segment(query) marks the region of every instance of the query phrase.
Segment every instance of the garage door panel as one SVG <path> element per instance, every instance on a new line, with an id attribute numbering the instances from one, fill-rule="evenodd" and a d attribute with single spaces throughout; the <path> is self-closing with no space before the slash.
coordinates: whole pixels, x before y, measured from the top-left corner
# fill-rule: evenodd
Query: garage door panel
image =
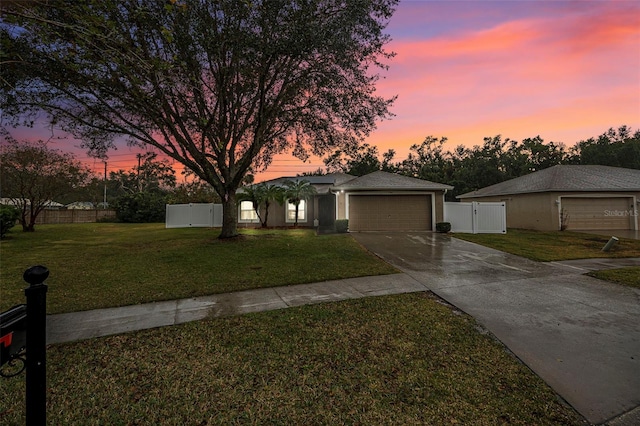
<path id="1" fill-rule="evenodd" d="M 378 231 L 431 230 L 431 197 L 427 195 L 351 195 L 349 199 L 349 229 L 355 231 Z"/>
<path id="2" fill-rule="evenodd" d="M 624 230 L 633 228 L 631 210 L 632 212 L 632 199 L 625 197 L 611 197 L 597 198 L 578 197 L 574 198 L 562 198 L 561 201 L 563 212 L 567 217 L 567 230 L 589 230 L 620 229 Z"/>

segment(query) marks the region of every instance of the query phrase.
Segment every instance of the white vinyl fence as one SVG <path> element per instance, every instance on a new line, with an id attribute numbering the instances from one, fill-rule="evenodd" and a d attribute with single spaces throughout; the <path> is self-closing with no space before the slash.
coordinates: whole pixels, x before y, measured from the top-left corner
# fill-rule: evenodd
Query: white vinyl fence
<path id="1" fill-rule="evenodd" d="M 506 233 L 506 206 L 504 202 L 444 202 L 444 221 L 451 223 L 451 232 L 470 233 Z"/>
<path id="2" fill-rule="evenodd" d="M 222 204 L 173 204 L 175 205 L 166 204 L 166 228 L 201 227 L 222 227 Z"/>

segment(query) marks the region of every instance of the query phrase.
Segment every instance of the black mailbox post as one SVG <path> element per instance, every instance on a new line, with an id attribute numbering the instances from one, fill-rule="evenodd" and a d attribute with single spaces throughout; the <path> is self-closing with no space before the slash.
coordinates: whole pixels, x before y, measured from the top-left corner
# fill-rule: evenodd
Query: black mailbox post
<path id="1" fill-rule="evenodd" d="M 43 266 L 34 266 L 25 271 L 23 278 L 30 286 L 25 291 L 27 302 L 27 330 L 26 347 L 27 351 L 26 366 L 26 425 L 46 425 L 46 300 L 47 286 L 43 283 L 49 275 L 49 270 Z"/>
<path id="2" fill-rule="evenodd" d="M 30 286 L 25 289 L 26 305 L 17 305 L 0 314 L 0 375 L 7 377 L 16 376 L 26 369 L 26 425 L 46 425 L 46 299 L 47 287 L 44 283 L 50 273 L 45 266 L 34 266 L 25 271 L 23 278 Z M 1 368 L 7 364 L 11 367 L 17 363 L 22 363 L 22 368 L 7 374 Z"/>

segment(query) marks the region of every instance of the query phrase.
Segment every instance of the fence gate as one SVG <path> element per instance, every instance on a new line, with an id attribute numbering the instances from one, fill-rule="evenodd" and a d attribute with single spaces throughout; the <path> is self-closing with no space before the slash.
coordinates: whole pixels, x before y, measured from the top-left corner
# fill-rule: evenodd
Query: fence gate
<path id="1" fill-rule="evenodd" d="M 504 202 L 472 202 L 468 203 L 456 202 L 444 202 L 444 221 L 451 223 L 451 232 L 470 233 L 506 233 L 506 206 Z"/>
<path id="2" fill-rule="evenodd" d="M 197 227 L 222 227 L 222 204 L 197 204 L 191 203 L 185 204 L 166 205 L 166 228 Z"/>

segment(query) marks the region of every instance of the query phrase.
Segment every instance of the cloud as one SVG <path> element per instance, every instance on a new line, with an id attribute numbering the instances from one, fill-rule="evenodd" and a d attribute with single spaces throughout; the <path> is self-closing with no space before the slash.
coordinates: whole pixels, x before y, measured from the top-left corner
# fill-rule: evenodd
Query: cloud
<path id="1" fill-rule="evenodd" d="M 490 27 L 459 29 L 452 33 L 426 39 L 403 39 L 392 42 L 390 49 L 398 52 L 385 79 L 379 85 L 379 92 L 387 96 L 399 94 L 394 108 L 396 124 L 381 124 L 380 130 L 393 128 L 393 134 L 415 135 L 420 135 L 413 143 L 432 133 L 478 137 L 483 132 L 488 136 L 509 131 L 529 135 L 552 133 L 570 137 L 567 127 L 573 129 L 576 135 L 585 133 L 581 129 L 597 130 L 592 137 L 612 126 L 627 124 L 637 128 L 640 124 L 640 56 L 640 9 L 635 5 L 610 5 L 598 3 L 596 7 L 584 9 L 583 5 L 561 3 L 561 13 L 543 14 L 500 22 Z M 384 146 L 395 146 L 380 139 L 377 132 L 374 139 Z M 473 141 L 462 140 L 458 143 L 481 143 L 481 137 Z M 569 139 L 568 144 L 579 139 Z"/>

